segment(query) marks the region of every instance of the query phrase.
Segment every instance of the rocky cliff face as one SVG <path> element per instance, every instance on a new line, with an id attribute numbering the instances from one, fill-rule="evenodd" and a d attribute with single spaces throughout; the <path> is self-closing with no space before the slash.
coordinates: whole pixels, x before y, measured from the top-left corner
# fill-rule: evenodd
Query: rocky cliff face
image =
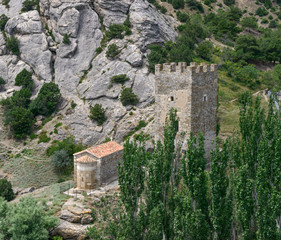
<path id="1" fill-rule="evenodd" d="M 177 34 L 174 29 L 176 23 L 173 18 L 161 14 L 145 0 L 40 0 L 40 14 L 35 10 L 20 14 L 21 1 L 10 0 L 10 11 L 1 6 L 0 14 L 4 13 L 10 17 L 5 30 L 8 36 L 13 34 L 19 39 L 20 57 L 9 55 L 6 49 L 4 36 L 0 33 L 0 76 L 7 81 L 6 92 L 2 93 L 2 97 L 8 96 L 14 87 L 15 76 L 24 68 L 33 72 L 33 76 L 36 86 L 33 96 L 37 94 L 43 83 L 53 81 L 59 85 L 64 100 L 60 107 L 60 111 L 55 116 L 53 122 L 62 122 L 64 127 L 59 128 L 58 135 L 52 137 L 59 139 L 69 134 L 85 144 L 92 144 L 103 141 L 107 137 L 112 137 L 119 141 L 132 129 L 136 126 L 141 119 L 147 120 L 153 116 L 153 109 L 149 106 L 154 100 L 154 75 L 148 71 L 146 57 L 148 53 L 147 47 L 151 44 L 161 43 L 168 40 L 174 40 Z M 98 55 L 96 49 L 100 47 L 104 34 L 104 30 L 113 24 L 122 24 L 129 17 L 131 25 L 132 34 L 121 39 L 113 39 L 105 45 L 116 44 L 122 52 L 113 60 L 106 57 L 107 46 Z M 131 87 L 140 100 L 132 115 L 130 107 L 124 107 L 120 101 L 121 85 L 109 82 L 112 76 L 126 73 L 130 80 L 124 85 Z M 89 106 L 98 103 L 102 104 L 106 109 L 107 121 L 99 128 L 94 122 L 89 119 Z M 63 37 L 67 33 L 71 43 L 63 44 Z M 73 109 L 69 106 L 72 100 L 78 105 Z"/>

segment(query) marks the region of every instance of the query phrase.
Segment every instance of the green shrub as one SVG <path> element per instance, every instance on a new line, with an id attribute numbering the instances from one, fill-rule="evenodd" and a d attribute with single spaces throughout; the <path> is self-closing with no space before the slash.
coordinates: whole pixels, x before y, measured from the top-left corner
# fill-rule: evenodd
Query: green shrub
<path id="1" fill-rule="evenodd" d="M 70 39 L 69 38 L 68 34 L 65 34 L 63 38 L 63 42 L 62 40 L 63 44 L 70 45 L 71 43 Z"/>
<path id="2" fill-rule="evenodd" d="M 12 110 L 7 112 L 6 120 L 6 124 L 10 124 L 13 134 L 16 139 L 21 139 L 25 137 L 26 135 L 31 133 L 31 129 L 34 123 L 34 117 L 31 111 L 23 107 L 21 107 L 15 106 Z"/>
<path id="3" fill-rule="evenodd" d="M 167 54 L 168 56 L 166 49 L 163 47 L 159 45 L 151 45 L 149 46 L 150 54 L 148 56 L 149 68 L 151 72 L 154 72 L 155 70 L 155 65 L 158 64 L 162 64 L 166 62 Z"/>
<path id="4" fill-rule="evenodd" d="M 202 2 L 199 2 L 195 0 L 186 0 L 186 2 L 192 11 L 193 10 L 197 10 L 202 13 L 204 13 L 204 9 L 201 3 Z"/>
<path id="5" fill-rule="evenodd" d="M 16 77 L 15 81 L 15 85 L 18 86 L 23 86 L 23 88 L 27 88 L 31 90 L 32 90 L 33 86 L 32 73 L 28 71 L 25 69 L 23 69 Z"/>
<path id="6" fill-rule="evenodd" d="M 138 125 L 135 129 L 135 131 L 137 131 L 146 126 L 147 124 L 144 120 L 140 120 L 140 121 Z"/>
<path id="7" fill-rule="evenodd" d="M 53 239 L 51 240 L 63 240 L 63 238 L 59 236 L 55 236 L 51 238 Z"/>
<path id="8" fill-rule="evenodd" d="M 123 88 L 121 94 L 120 98 L 122 103 L 124 106 L 129 105 L 136 105 L 138 102 L 139 101 L 137 96 L 134 93 L 132 89 L 133 88 Z"/>
<path id="9" fill-rule="evenodd" d="M 196 49 L 196 54 L 197 52 L 198 56 L 205 60 L 210 61 L 212 57 L 212 54 L 214 49 L 213 45 L 210 41 L 206 41 L 201 43 L 200 43 Z"/>
<path id="10" fill-rule="evenodd" d="M 62 126 L 64 124 L 60 123 L 58 123 L 53 127 L 57 128 Z"/>
<path id="11" fill-rule="evenodd" d="M 112 77 L 111 80 L 112 83 L 117 83 L 124 84 L 125 82 L 130 80 L 129 76 L 128 78 L 126 74 L 120 74 L 122 75 L 117 75 Z"/>
<path id="12" fill-rule="evenodd" d="M 80 151 L 84 150 L 86 147 L 81 144 L 82 143 L 76 144 L 74 139 L 73 137 L 69 137 L 67 138 L 66 138 L 61 141 L 54 141 L 51 146 L 47 148 L 46 153 L 49 157 L 53 155 L 54 153 L 55 152 L 59 150 L 66 150 L 70 157 L 73 157 L 73 154 Z"/>
<path id="13" fill-rule="evenodd" d="M 261 17 L 268 15 L 268 11 L 264 8 L 260 7 L 256 10 L 256 13 L 255 14 Z"/>
<path id="14" fill-rule="evenodd" d="M 39 5 L 39 0 L 26 0 L 22 3 L 22 7 L 21 12 L 26 12 L 37 9 Z"/>
<path id="15" fill-rule="evenodd" d="M 0 78 L 0 85 L 5 85 L 6 83 L 6 82 L 1 76 Z"/>
<path id="16" fill-rule="evenodd" d="M 0 198 L 0 209 L 6 209 L 0 212 L 1 230 L 1 239 L 19 239 L 32 240 L 30 239 L 44 240 L 49 239 L 49 231 L 60 223 L 57 218 L 53 216 L 48 215 L 41 204 L 40 206 L 35 199 L 29 197 L 25 197 L 20 199 L 18 203 L 7 205 L 7 203 Z"/>
<path id="17" fill-rule="evenodd" d="M 173 0 L 172 3 L 172 7 L 173 5 L 174 9 L 184 8 L 185 2 L 184 0 Z"/>
<path id="18" fill-rule="evenodd" d="M 183 13 L 179 11 L 175 14 L 177 15 L 177 19 L 181 22 L 184 23 L 188 21 L 189 19 L 190 21 L 190 18 L 188 14 L 189 13 L 183 12 Z"/>
<path id="19" fill-rule="evenodd" d="M 20 54 L 18 43 L 18 39 L 13 35 L 10 36 L 12 37 L 7 37 L 6 40 L 6 46 L 9 51 L 13 54 L 19 56 L 17 55 L 21 55 Z"/>
<path id="20" fill-rule="evenodd" d="M 109 58 L 115 58 L 120 52 L 119 48 L 116 44 L 112 44 L 108 46 L 108 50 L 106 52 L 106 56 Z"/>
<path id="21" fill-rule="evenodd" d="M 281 89 L 281 65 L 279 64 L 275 66 L 273 70 L 271 70 L 263 72 L 262 80 L 265 85 L 272 91 L 275 92 L 279 92 Z"/>
<path id="22" fill-rule="evenodd" d="M 39 136 L 38 144 L 44 142 L 42 143 L 46 143 L 50 141 L 51 139 L 47 136 L 47 132 L 45 131 L 41 132 L 41 134 Z"/>
<path id="23" fill-rule="evenodd" d="M 122 33 L 124 30 L 124 26 L 121 24 L 114 24 L 109 26 L 109 30 L 107 31 L 106 32 L 106 36 L 108 37 L 108 41 L 109 40 L 116 38 L 119 39 L 123 39 L 123 37 L 124 37 Z"/>
<path id="24" fill-rule="evenodd" d="M 0 17 L 0 30 L 3 31 L 4 31 L 6 24 L 9 19 L 5 14 L 2 14 Z"/>
<path id="25" fill-rule="evenodd" d="M 280 10 L 277 14 L 278 17 L 281 21 L 281 12 Z"/>
<path id="26" fill-rule="evenodd" d="M 95 104 L 94 107 L 90 106 L 90 113 L 89 118 L 96 121 L 98 125 L 102 125 L 106 120 L 106 118 L 105 114 L 106 110 L 103 108 L 101 104 Z"/>
<path id="27" fill-rule="evenodd" d="M 257 19 L 254 17 L 246 17 L 241 20 L 241 24 L 243 28 L 251 28 L 256 29 L 258 28 Z"/>
<path id="28" fill-rule="evenodd" d="M 124 38 L 124 34 L 126 35 L 130 35 L 132 33 L 130 29 L 131 25 L 129 18 L 129 14 L 123 24 L 113 24 L 109 26 L 109 30 L 105 32 L 107 33 L 106 34 L 107 40 L 115 39 L 122 39 Z"/>
<path id="29" fill-rule="evenodd" d="M 28 88 L 23 88 L 19 91 L 16 91 L 10 99 L 9 107 L 12 108 L 15 106 L 19 106 L 21 107 L 28 108 L 29 105 L 31 101 L 30 100 L 31 95 L 32 97 L 32 93 L 30 89 Z"/>
<path id="30" fill-rule="evenodd" d="M 6 84 L 6 82 L 1 76 L 0 78 L 0 90 L 2 90 L 3 89 L 5 84 Z"/>
<path id="31" fill-rule="evenodd" d="M 10 0 L 2 0 L 2 4 L 8 9 L 11 7 L 9 5 L 10 1 Z"/>
<path id="32" fill-rule="evenodd" d="M 270 20 L 269 27 L 270 28 L 275 28 L 279 25 L 278 24 L 276 20 L 272 20 L 271 22 Z"/>
<path id="33" fill-rule="evenodd" d="M 50 83 L 45 83 L 40 90 L 40 91 L 37 97 L 30 105 L 30 109 L 35 116 L 40 115 L 46 116 L 50 116 L 56 109 L 56 108 L 59 103 L 61 97 L 60 90 L 57 84 L 56 84 L 52 82 Z"/>
<path id="34" fill-rule="evenodd" d="M 3 197 L 6 201 L 10 201 L 14 199 L 14 194 L 11 183 L 6 179 L 0 179 L 0 197 Z"/>
<path id="35" fill-rule="evenodd" d="M 96 53 L 99 54 L 103 51 L 102 47 L 98 47 L 96 50 Z"/>
<path id="36" fill-rule="evenodd" d="M 75 108 L 77 105 L 72 99 L 71 104 L 71 108 L 74 109 L 75 109 Z"/>
<path id="37" fill-rule="evenodd" d="M 208 6 L 211 6 L 211 1 L 209 0 L 204 0 L 204 4 Z"/>
<path id="38" fill-rule="evenodd" d="M 223 0 L 224 4 L 228 6 L 230 6 L 235 4 L 235 0 Z"/>
<path id="39" fill-rule="evenodd" d="M 61 170 L 67 168 L 72 167 L 73 161 L 73 159 L 71 158 L 66 150 L 62 149 L 62 150 L 55 151 L 51 158 L 51 163 L 54 168 L 58 170 Z"/>
<path id="40" fill-rule="evenodd" d="M 37 138 L 38 136 L 36 134 L 32 133 L 31 135 L 30 133 L 30 140 L 33 140 Z"/>
<path id="41" fill-rule="evenodd" d="M 163 6 L 160 7 L 160 11 L 163 15 L 164 14 L 167 12 L 167 9 Z"/>

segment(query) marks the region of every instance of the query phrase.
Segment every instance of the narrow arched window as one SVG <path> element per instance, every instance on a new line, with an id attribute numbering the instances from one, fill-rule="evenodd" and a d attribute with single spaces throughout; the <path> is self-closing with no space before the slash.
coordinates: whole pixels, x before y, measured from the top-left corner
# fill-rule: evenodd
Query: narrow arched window
<path id="1" fill-rule="evenodd" d="M 172 95 L 170 98 L 170 101 L 174 101 L 174 97 Z"/>
<path id="2" fill-rule="evenodd" d="M 203 101 L 206 102 L 207 100 L 207 96 L 205 94 L 203 97 Z"/>

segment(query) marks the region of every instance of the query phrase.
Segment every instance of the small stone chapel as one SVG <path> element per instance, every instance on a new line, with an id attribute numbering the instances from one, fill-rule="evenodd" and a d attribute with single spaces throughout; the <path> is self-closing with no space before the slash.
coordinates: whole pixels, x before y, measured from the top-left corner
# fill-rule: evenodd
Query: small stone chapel
<path id="1" fill-rule="evenodd" d="M 114 141 L 109 142 L 95 146 L 74 154 L 74 180 L 77 190 L 92 190 L 99 187 L 107 184 L 117 179 L 118 175 L 117 168 L 118 170 L 118 162 L 122 160 L 123 151 L 123 147 Z"/>

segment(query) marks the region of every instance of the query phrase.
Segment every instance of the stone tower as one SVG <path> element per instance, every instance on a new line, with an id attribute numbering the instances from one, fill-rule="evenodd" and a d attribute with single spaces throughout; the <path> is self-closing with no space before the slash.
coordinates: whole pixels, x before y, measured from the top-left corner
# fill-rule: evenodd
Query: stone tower
<path id="1" fill-rule="evenodd" d="M 177 63 L 165 64 L 159 64 L 155 66 L 155 92 L 156 114 L 156 124 L 155 128 L 157 137 L 163 140 L 163 129 L 166 117 L 172 107 L 176 109 L 179 119 L 179 133 L 185 132 L 187 137 L 188 137 L 191 131 L 196 135 L 200 132 L 202 132 L 205 138 L 205 146 L 206 156 L 209 157 L 211 150 L 215 147 L 216 129 L 217 92 L 217 65 L 209 65 L 192 63 L 187 67 L 186 63 Z"/>

